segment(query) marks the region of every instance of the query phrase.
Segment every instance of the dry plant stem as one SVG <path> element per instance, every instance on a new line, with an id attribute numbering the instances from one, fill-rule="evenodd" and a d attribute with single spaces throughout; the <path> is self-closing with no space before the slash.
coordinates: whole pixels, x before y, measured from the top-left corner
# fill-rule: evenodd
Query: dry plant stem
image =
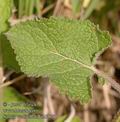
<path id="1" fill-rule="evenodd" d="M 84 8 L 88 7 L 89 4 L 91 0 L 84 0 L 83 2 L 83 6 Z"/>
<path id="2" fill-rule="evenodd" d="M 12 119 L 7 122 L 14 122 L 14 120 Z"/>
<path id="3" fill-rule="evenodd" d="M 8 122 L 13 122 L 13 120 L 9 120 Z"/>
<path id="4" fill-rule="evenodd" d="M 43 110 L 44 122 L 48 122 L 48 118 L 44 117 L 48 114 L 48 103 L 46 93 L 44 96 L 44 101 Z"/>
<path id="5" fill-rule="evenodd" d="M 25 92 L 24 94 L 25 96 L 33 94 L 33 92 Z"/>
<path id="6" fill-rule="evenodd" d="M 33 15 L 28 17 L 26 16 L 22 17 L 22 19 L 18 19 L 10 18 L 9 21 L 11 26 L 13 26 L 21 22 L 24 22 L 28 20 L 32 20 L 36 17 Z"/>
<path id="7" fill-rule="evenodd" d="M 4 68 L 0 67 L 0 86 L 3 82 L 2 81 L 4 75 L 3 74 L 3 69 Z M 4 88 L 0 89 L 0 101 L 2 104 L 3 100 L 2 102 L 3 96 L 3 89 Z"/>
<path id="8" fill-rule="evenodd" d="M 65 7 L 69 8 L 70 10 L 71 8 L 70 0 L 64 0 L 64 3 Z"/>
<path id="9" fill-rule="evenodd" d="M 94 67 L 91 67 L 92 72 L 93 71 L 98 75 L 102 77 L 108 81 L 109 81 L 109 83 L 113 88 L 119 92 L 120 95 L 120 85 L 113 79 L 109 76 L 103 72 L 102 72 Z"/>
<path id="10" fill-rule="evenodd" d="M 24 119 L 16 118 L 17 119 L 12 120 L 14 119 L 12 119 L 7 122 L 28 122 Z"/>
<path id="11" fill-rule="evenodd" d="M 105 104 L 108 110 L 109 109 L 111 108 L 110 96 L 109 95 L 110 89 L 110 85 L 108 84 L 104 84 L 103 89 L 103 93 L 105 101 Z"/>
<path id="12" fill-rule="evenodd" d="M 4 77 L 3 74 L 3 69 L 4 68 L 0 67 L 0 85 L 2 82 Z"/>
<path id="13" fill-rule="evenodd" d="M 53 105 L 53 103 L 51 97 L 51 85 L 49 84 L 48 83 L 45 89 L 44 98 L 44 102 L 43 115 L 45 116 L 50 113 L 51 115 L 55 115 L 55 111 Z M 48 120 L 49 119 L 45 117 L 44 120 L 44 122 L 47 122 Z"/>
<path id="14" fill-rule="evenodd" d="M 47 93 L 48 105 L 51 115 L 55 115 L 55 112 L 53 104 L 51 97 L 51 85 L 49 84 L 47 88 Z"/>
<path id="15" fill-rule="evenodd" d="M 18 118 L 18 117 L 13 121 L 16 122 L 26 122 L 26 120 L 21 118 Z"/>
<path id="16" fill-rule="evenodd" d="M 110 94 L 115 97 L 120 99 L 120 94 L 117 92 L 111 89 L 110 90 Z"/>
<path id="17" fill-rule="evenodd" d="M 45 14 L 52 9 L 55 5 L 56 4 L 52 4 L 50 5 L 44 9 L 42 10 L 41 15 L 41 16 Z"/>
<path id="18" fill-rule="evenodd" d="M 85 104 L 84 107 L 84 122 L 91 122 L 88 120 L 90 120 L 89 116 L 88 105 L 89 104 Z"/>
<path id="19" fill-rule="evenodd" d="M 29 92 L 25 92 L 24 95 L 30 95 L 36 93 L 38 93 L 40 89 L 38 88 L 36 89 L 32 90 L 34 91 Z"/>
<path id="20" fill-rule="evenodd" d="M 74 117 L 76 112 L 74 107 L 75 106 L 71 105 L 71 109 L 69 117 L 63 122 L 71 122 Z"/>
<path id="21" fill-rule="evenodd" d="M 63 0 L 57 0 L 56 6 L 53 13 L 53 16 L 56 16 L 59 10 L 61 3 L 62 5 Z"/>
<path id="22" fill-rule="evenodd" d="M 10 70 L 12 71 L 10 71 L 3 77 L 2 82 L 3 83 L 5 83 L 3 82 L 9 78 L 9 76 L 15 71 Z"/>
<path id="23" fill-rule="evenodd" d="M 25 78 L 26 76 L 27 75 L 22 75 L 12 80 L 7 82 L 0 85 L 0 88 L 6 87 L 12 84 Z"/>

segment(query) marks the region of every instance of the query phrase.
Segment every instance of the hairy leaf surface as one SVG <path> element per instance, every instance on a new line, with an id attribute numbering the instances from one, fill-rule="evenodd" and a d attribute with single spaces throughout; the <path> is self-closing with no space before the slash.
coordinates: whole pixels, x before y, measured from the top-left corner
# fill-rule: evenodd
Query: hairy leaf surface
<path id="1" fill-rule="evenodd" d="M 107 32 L 103 32 L 99 30 L 99 28 L 89 21 L 82 21 L 72 20 L 61 18 L 53 18 L 53 17 L 49 19 L 41 19 L 37 21 L 30 21 L 19 24 L 11 29 L 10 30 L 7 34 L 7 36 L 10 41 L 13 48 L 14 49 L 17 56 L 17 59 L 21 67 L 21 70 L 27 74 L 31 76 L 49 76 L 54 83 L 55 84 L 59 87 L 61 91 L 67 94 L 73 98 L 77 98 L 82 102 L 86 102 L 89 100 L 91 92 L 90 77 L 92 73 L 91 66 L 92 66 L 94 62 L 95 54 L 107 46 L 108 46 L 111 40 Z"/>

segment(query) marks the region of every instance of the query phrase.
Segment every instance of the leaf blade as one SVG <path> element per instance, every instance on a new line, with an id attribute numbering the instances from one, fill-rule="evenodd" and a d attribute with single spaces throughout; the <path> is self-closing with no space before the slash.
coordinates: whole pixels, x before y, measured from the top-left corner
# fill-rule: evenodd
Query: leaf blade
<path id="1" fill-rule="evenodd" d="M 80 21 L 65 19 L 55 18 L 51 18 L 49 19 L 41 19 L 38 21 L 29 21 L 18 25 L 12 28 L 7 34 L 8 39 L 10 40 L 11 44 L 17 55 L 17 59 L 21 67 L 21 70 L 27 74 L 33 76 L 38 76 L 45 75 L 49 76 L 54 83 L 60 87 L 61 91 L 68 94 L 69 96 L 73 98 L 77 98 L 82 102 L 86 102 L 90 99 L 91 95 L 90 96 L 91 86 L 88 77 L 90 77 L 92 73 L 92 71 L 91 67 L 94 63 L 93 59 L 94 59 L 96 53 L 103 48 L 105 48 L 110 42 L 111 41 L 107 32 L 102 32 L 93 24 L 89 21 Z M 101 34 L 101 36 L 98 36 L 98 33 Z M 99 42 L 102 41 L 104 42 Z"/>

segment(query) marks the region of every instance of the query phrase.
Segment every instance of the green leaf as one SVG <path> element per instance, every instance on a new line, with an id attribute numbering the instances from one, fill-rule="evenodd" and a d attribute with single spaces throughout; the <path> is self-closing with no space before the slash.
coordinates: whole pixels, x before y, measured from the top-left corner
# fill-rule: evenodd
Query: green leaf
<path id="1" fill-rule="evenodd" d="M 3 60 L 2 63 L 3 66 L 6 67 L 13 69 L 16 71 L 20 71 L 20 68 L 17 61 L 16 62 L 16 58 L 14 52 L 14 51 L 11 47 L 10 43 L 4 35 L 1 35 L 0 38 L 1 45 L 0 45 L 2 49 L 1 51 L 2 59 Z"/>
<path id="2" fill-rule="evenodd" d="M 11 14 L 12 0 L 0 0 L 0 16 L 1 14 L 0 21 L 0 32 L 6 31 L 6 30 L 8 27 L 8 23 L 7 23 L 9 18 Z"/>
<path id="3" fill-rule="evenodd" d="M 44 122 L 44 120 L 43 120 L 39 118 L 40 119 L 28 119 L 27 122 Z"/>
<path id="4" fill-rule="evenodd" d="M 58 118 L 55 122 L 64 122 L 66 118 L 66 115 L 59 117 Z"/>
<path id="5" fill-rule="evenodd" d="M 25 97 L 19 94 L 14 88 L 10 87 L 6 87 L 5 86 L 4 91 L 3 95 L 4 93 L 3 100 L 5 102 L 15 102 L 28 101 Z M 12 99 L 11 100 L 11 98 L 12 98 Z"/>
<path id="6" fill-rule="evenodd" d="M 93 10 L 96 8 L 96 4 L 97 6 L 100 0 L 91 0 L 90 4 L 87 8 L 84 14 L 81 19 L 84 20 L 88 18 L 90 18 L 88 17 L 92 14 Z"/>
<path id="7" fill-rule="evenodd" d="M 75 116 L 72 121 L 73 122 L 81 122 L 80 118 L 77 116 Z"/>
<path id="8" fill-rule="evenodd" d="M 81 4 L 82 3 L 81 0 L 73 0 L 71 1 L 72 5 L 72 8 L 74 13 L 76 13 L 80 12 Z"/>
<path id="9" fill-rule="evenodd" d="M 10 43 L 9 42 L 3 34 L 3 33 L 7 31 L 9 27 L 8 20 L 11 14 L 12 4 L 12 0 L 0 0 L 0 16 L 1 14 L 0 21 L 0 66 L 1 66 L 12 68 L 18 71 L 19 71 L 19 66 L 17 62 L 16 63 L 15 55 L 12 48 L 11 47 Z"/>
<path id="10" fill-rule="evenodd" d="M 112 122 L 120 122 L 120 111 L 118 110 L 116 114 L 114 116 L 112 120 Z"/>
<path id="11" fill-rule="evenodd" d="M 61 92 L 65 93 L 71 97 L 71 98 L 75 98 L 80 100 L 82 102 L 88 102 L 91 96 L 91 89 L 90 80 L 89 82 L 90 77 L 93 72 L 91 67 L 94 63 L 95 62 L 94 58 L 96 53 L 107 46 L 108 46 L 111 41 L 109 34 L 106 32 L 101 32 L 98 27 L 97 27 L 89 21 L 82 21 L 72 20 L 61 18 L 51 18 L 49 19 L 41 19 L 38 21 L 30 21 L 19 24 L 14 27 L 6 34 L 11 43 L 12 46 L 15 51 L 17 58 L 18 61 L 22 71 L 27 74 L 31 76 L 48 76 L 50 77 L 52 82 L 58 86 L 59 86 Z"/>
<path id="12" fill-rule="evenodd" d="M 62 116 L 58 118 L 55 122 L 63 122 L 68 118 L 66 116 Z M 71 122 L 81 122 L 80 118 L 77 116 L 75 116 L 72 120 Z"/>
<path id="13" fill-rule="evenodd" d="M 4 104 L 0 106 L 2 106 L 0 109 L 1 110 L 2 110 L 5 112 L 3 112 L 2 116 L 3 114 L 4 119 L 5 119 L 9 118 L 13 116 L 13 117 L 20 116 L 24 116 L 29 118 L 29 117 L 32 113 L 33 115 L 38 112 L 40 112 L 40 108 L 36 109 L 35 110 L 36 105 L 37 104 L 35 104 L 20 94 L 13 88 L 11 87 L 5 87 L 3 91 L 4 91 L 3 95 L 3 99 L 2 104 Z M 28 122 L 34 119 L 30 118 Z M 37 118 L 36 121 L 34 122 L 37 122 Z M 3 110 L 5 110 L 7 111 L 5 111 Z M 38 120 L 40 121 L 40 119 Z M 42 119 L 41 121 L 42 122 Z"/>

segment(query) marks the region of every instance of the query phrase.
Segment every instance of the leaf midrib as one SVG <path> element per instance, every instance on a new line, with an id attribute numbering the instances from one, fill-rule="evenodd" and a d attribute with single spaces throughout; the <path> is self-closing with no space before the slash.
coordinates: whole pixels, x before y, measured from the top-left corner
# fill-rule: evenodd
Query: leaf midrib
<path id="1" fill-rule="evenodd" d="M 67 60 L 69 60 L 76 63 L 85 68 L 89 69 L 93 71 L 92 66 L 89 66 L 77 60 L 70 58 L 59 53 L 51 52 L 52 54 L 57 55 Z"/>
<path id="2" fill-rule="evenodd" d="M 56 52 L 57 53 L 50 51 L 50 53 L 51 53 L 59 56 L 67 60 L 69 60 L 78 64 L 84 67 L 85 68 L 89 69 L 93 71 L 92 66 L 89 66 L 81 62 L 71 58 L 65 56 L 59 53 L 58 52 L 58 51 L 52 41 L 48 36 L 45 31 L 44 31 L 41 29 L 35 28 L 37 29 L 44 33 L 53 46 L 55 48 Z M 49 28 L 44 22 L 43 21 L 44 26 L 47 26 Z"/>
<path id="3" fill-rule="evenodd" d="M 94 71 L 92 66 L 89 66 L 77 60 L 68 57 L 61 54 L 60 53 L 52 52 L 51 50 L 49 54 L 51 53 L 52 54 L 62 57 L 64 59 L 57 62 L 54 62 L 54 63 L 58 63 L 64 60 L 68 60 L 77 63 L 79 65 L 90 70 Z M 47 66 L 48 64 L 45 65 L 44 66 Z M 39 56 L 39 55 L 36 55 L 36 56 Z M 49 65 L 50 65 L 50 64 Z M 43 66 L 42 67 L 43 67 Z"/>

